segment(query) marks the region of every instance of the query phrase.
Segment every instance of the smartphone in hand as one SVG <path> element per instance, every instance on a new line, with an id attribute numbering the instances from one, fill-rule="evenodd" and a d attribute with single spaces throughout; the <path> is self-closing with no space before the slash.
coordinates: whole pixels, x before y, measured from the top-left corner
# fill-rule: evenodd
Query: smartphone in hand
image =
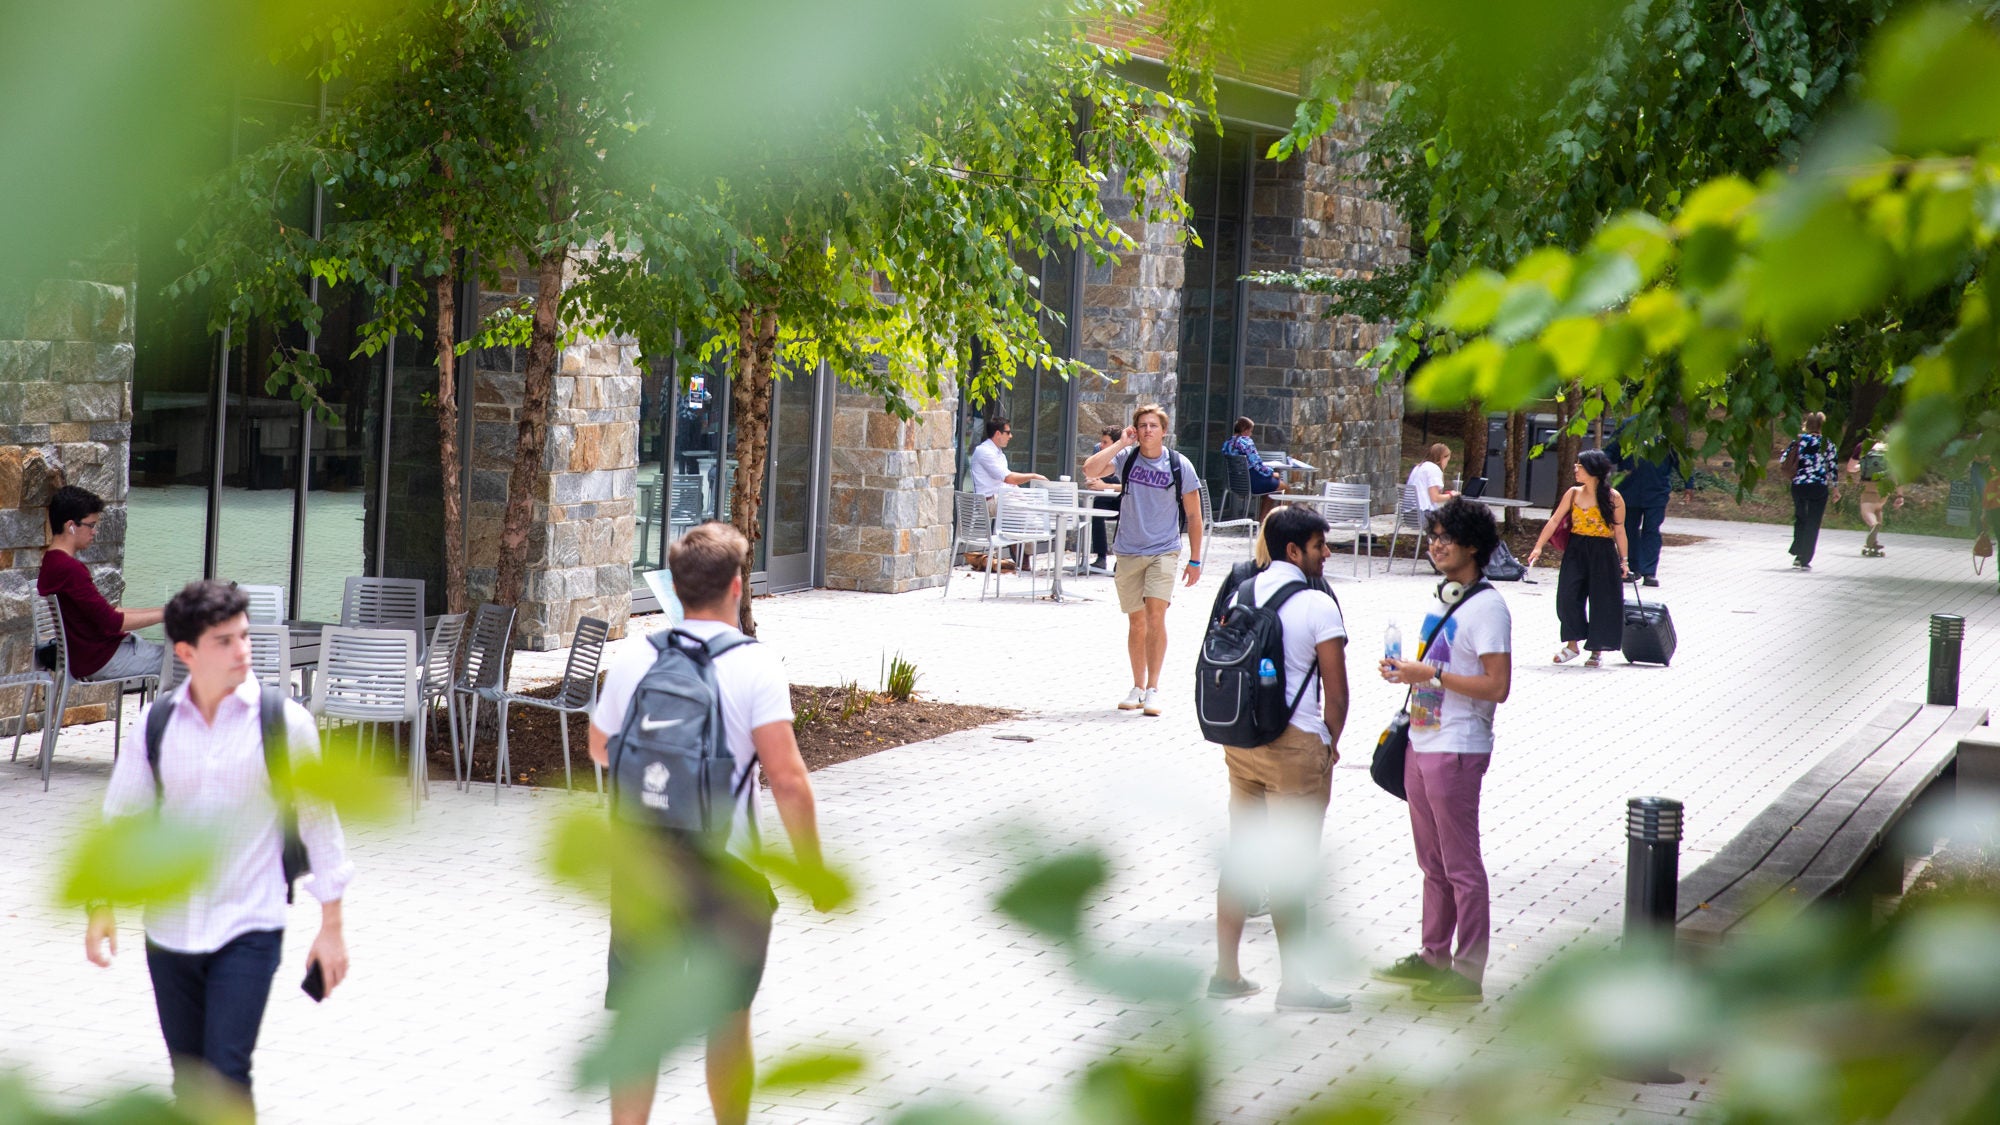
<path id="1" fill-rule="evenodd" d="M 309 964 L 308 970 L 301 986 L 306 995 L 316 1002 L 320 1002 L 324 1000 L 326 993 L 324 977 L 321 966 L 317 960 L 312 960 Z"/>

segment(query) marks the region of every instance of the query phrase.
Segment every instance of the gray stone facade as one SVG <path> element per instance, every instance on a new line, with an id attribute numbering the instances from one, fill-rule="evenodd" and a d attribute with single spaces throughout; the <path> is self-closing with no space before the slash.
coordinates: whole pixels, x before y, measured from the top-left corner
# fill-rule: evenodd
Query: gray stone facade
<path id="1" fill-rule="evenodd" d="M 1077 385 L 1076 455 L 1079 461 L 1093 450 L 1102 427 L 1129 425 L 1134 408 L 1149 402 L 1174 407 L 1178 380 L 1181 298 L 1184 270 L 1184 231 L 1178 224 L 1147 220 L 1137 213 L 1136 202 L 1121 180 L 1108 183 L 1100 193 L 1107 212 L 1135 245 L 1114 263 L 1089 266 L 1086 273 L 1078 358 L 1096 370 Z M 1184 177 L 1186 153 L 1183 149 L 1180 176 Z"/>
<path id="2" fill-rule="evenodd" d="M 112 260 L 72 263 L 67 275 L 0 293 L 0 671 L 26 671 L 32 662 L 32 598 L 48 534 L 47 505 L 57 487 L 73 483 L 97 493 L 106 503 L 94 544 L 83 555 L 103 593 L 115 604 L 121 599 L 131 419 L 134 277 L 129 263 Z M 70 692 L 67 723 L 104 718 L 111 688 L 78 688 Z M 21 705 L 19 692 L 0 689 L 0 730 L 10 732 Z"/>
<path id="3" fill-rule="evenodd" d="M 1371 484 L 1379 511 L 1387 510 L 1402 483 L 1400 465 L 1403 396 L 1399 386 L 1382 387 L 1373 369 L 1361 365 L 1363 355 L 1382 340 L 1388 326 L 1348 316 L 1328 318 L 1329 297 L 1252 284 L 1249 298 L 1243 378 L 1244 413 L 1259 424 L 1259 448 L 1284 449 L 1321 470 L 1316 480 Z M 1344 117 L 1336 131 L 1314 142 L 1305 153 L 1282 162 L 1259 158 L 1255 166 L 1250 263 L 1252 272 L 1310 270 L 1362 278 L 1408 259 L 1408 228 L 1362 179 L 1352 151 L 1361 138 L 1352 119 Z"/>
<path id="4" fill-rule="evenodd" d="M 937 586 L 945 580 L 951 531 L 956 395 L 923 406 L 914 419 L 903 421 L 884 411 L 877 396 L 842 385 L 836 392 L 833 413 L 829 509 L 826 522 L 826 584 L 829 588 L 892 593 Z"/>
<path id="5" fill-rule="evenodd" d="M 526 590 L 517 614 L 516 645 L 537 651 L 566 647 L 580 617 L 598 617 L 611 623 L 613 637 L 621 636 L 630 612 L 637 494 L 638 431 L 642 377 L 636 340 L 587 337 L 563 349 L 553 390 L 543 470 L 537 481 Z M 468 588 L 475 604 L 492 593 L 525 380 L 526 348 L 502 347 L 481 350 L 470 355 L 473 392 L 468 553 Z M 533 291 L 534 279 L 508 276 L 497 290 L 482 293 L 482 313 Z"/>

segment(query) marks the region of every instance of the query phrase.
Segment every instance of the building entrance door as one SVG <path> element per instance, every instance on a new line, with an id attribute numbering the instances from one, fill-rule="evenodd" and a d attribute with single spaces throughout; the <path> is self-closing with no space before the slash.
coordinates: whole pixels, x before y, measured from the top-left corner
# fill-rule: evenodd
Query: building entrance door
<path id="1" fill-rule="evenodd" d="M 814 565 L 819 545 L 820 484 L 824 475 L 818 470 L 822 459 L 821 424 L 824 370 L 796 373 L 775 383 L 772 399 L 771 442 L 764 507 L 764 540 L 759 544 L 766 590 L 773 592 L 809 588 L 814 584 Z"/>

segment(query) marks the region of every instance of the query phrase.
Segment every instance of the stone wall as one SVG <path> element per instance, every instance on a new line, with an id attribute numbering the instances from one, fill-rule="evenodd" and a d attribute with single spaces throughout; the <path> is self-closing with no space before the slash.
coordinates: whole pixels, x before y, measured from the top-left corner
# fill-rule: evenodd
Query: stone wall
<path id="1" fill-rule="evenodd" d="M 1378 511 L 1392 510 L 1390 498 L 1401 485 L 1400 452 L 1403 399 L 1400 386 L 1381 387 L 1373 369 L 1361 365 L 1362 356 L 1382 339 L 1388 326 L 1348 316 L 1328 318 L 1329 297 L 1252 284 L 1249 299 L 1244 384 L 1244 413 L 1260 424 L 1256 438 L 1261 448 L 1286 450 L 1321 469 L 1314 483 L 1333 480 L 1372 485 Z M 1362 138 L 1352 118 L 1344 116 L 1336 130 L 1312 144 L 1307 152 L 1283 162 L 1259 159 L 1255 169 L 1250 270 L 1322 271 L 1344 277 L 1366 277 L 1408 259 L 1408 228 L 1387 204 L 1370 194 L 1376 185 L 1362 179 L 1354 150 Z"/>
<path id="2" fill-rule="evenodd" d="M 1077 388 L 1076 456 L 1079 461 L 1095 450 L 1097 434 L 1104 426 L 1129 426 L 1133 409 L 1151 401 L 1173 408 L 1178 381 L 1181 293 L 1184 275 L 1184 229 L 1177 223 L 1149 221 L 1138 214 L 1136 202 L 1121 179 L 1109 182 L 1099 194 L 1107 213 L 1136 245 L 1112 264 L 1087 265 L 1078 358 L 1097 372 L 1083 377 Z M 1184 179 L 1186 152 L 1183 148 L 1177 179 Z"/>
<path id="3" fill-rule="evenodd" d="M 27 671 L 32 661 L 32 596 L 48 534 L 46 506 L 56 488 L 71 483 L 91 490 L 107 501 L 94 544 L 83 555 L 104 594 L 115 604 L 121 600 L 131 414 L 134 278 L 130 264 L 114 260 L 72 263 L 67 276 L 0 291 L 0 672 Z M 77 688 L 71 692 L 66 722 L 103 719 L 110 688 Z M 0 690 L 0 728 L 10 733 L 22 702 L 17 690 Z"/>
<path id="4" fill-rule="evenodd" d="M 937 586 L 946 581 L 955 458 L 953 438 L 957 409 L 955 389 L 942 401 L 928 404 L 907 422 L 886 413 L 876 395 L 842 385 L 835 392 L 832 426 L 831 474 L 826 532 L 826 584 L 828 588 L 893 593 Z"/>
<path id="5" fill-rule="evenodd" d="M 642 378 L 636 341 L 628 338 L 584 338 L 562 350 L 554 386 L 544 462 L 536 483 L 535 510 L 530 529 L 527 585 L 517 617 L 516 644 L 535 651 L 566 647 L 580 617 L 599 617 L 611 623 L 613 637 L 621 637 L 630 611 L 637 483 L 638 424 Z M 496 346 L 469 355 L 473 393 L 468 587 L 475 603 L 491 596 L 525 381 L 526 348 Z M 497 289 L 482 293 L 482 314 L 534 293 L 535 279 L 509 275 Z"/>

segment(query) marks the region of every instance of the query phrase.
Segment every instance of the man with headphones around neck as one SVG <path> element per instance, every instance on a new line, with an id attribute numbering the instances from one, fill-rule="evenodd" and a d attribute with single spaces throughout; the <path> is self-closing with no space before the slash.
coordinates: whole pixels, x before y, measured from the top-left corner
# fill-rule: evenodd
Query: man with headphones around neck
<path id="1" fill-rule="evenodd" d="M 1480 848 L 1479 809 L 1482 782 L 1493 750 L 1492 724 L 1497 705 L 1507 699 L 1511 689 L 1511 616 L 1503 598 L 1481 575 L 1500 539 L 1491 511 L 1478 502 L 1454 498 L 1426 515 L 1430 557 L 1444 577 L 1420 635 L 1426 639 L 1415 660 L 1384 659 L 1379 666 L 1385 681 L 1411 686 L 1409 747 L 1404 777 L 1416 855 L 1424 876 L 1422 949 L 1372 973 L 1378 980 L 1415 986 L 1414 998 L 1427 1002 L 1479 1002 L 1490 940 L 1490 912 L 1487 879 Z"/>

